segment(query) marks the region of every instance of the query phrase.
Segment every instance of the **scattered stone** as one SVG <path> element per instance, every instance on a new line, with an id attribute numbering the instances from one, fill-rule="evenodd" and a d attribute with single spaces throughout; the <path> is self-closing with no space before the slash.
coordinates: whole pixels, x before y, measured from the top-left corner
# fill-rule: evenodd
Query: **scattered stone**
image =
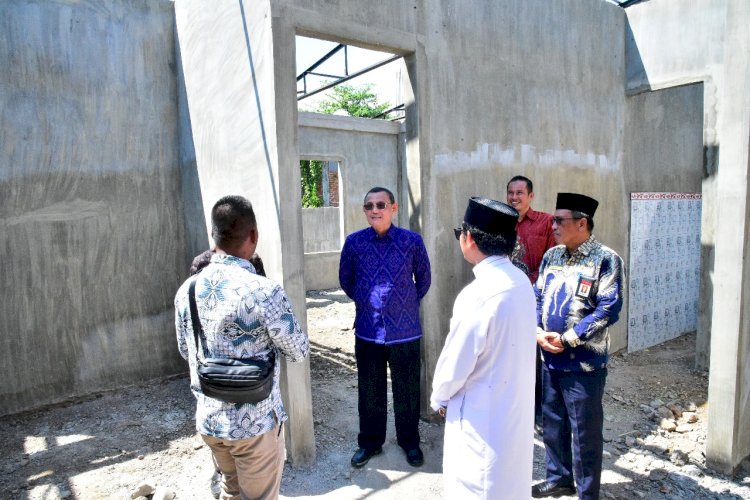
<path id="1" fill-rule="evenodd" d="M 674 416 L 674 418 L 678 419 L 682 417 L 683 413 L 683 410 L 677 405 L 669 405 L 668 409 L 670 409 Z"/>
<path id="2" fill-rule="evenodd" d="M 696 412 L 697 410 L 697 405 L 693 402 L 688 402 L 686 405 L 685 410 L 689 412 Z"/>
<path id="3" fill-rule="evenodd" d="M 623 403 L 626 401 L 622 397 L 616 394 L 612 394 L 614 395 L 611 395 L 612 399 L 613 399 L 619 402 Z"/>
<path id="4" fill-rule="evenodd" d="M 672 419 L 675 417 L 674 416 L 671 410 L 665 406 L 662 406 L 657 409 L 657 413 L 660 418 L 668 419 Z"/>
<path id="5" fill-rule="evenodd" d="M 664 406 L 664 404 L 660 399 L 656 399 L 650 402 L 649 405 L 649 406 L 654 409 L 660 408 L 660 407 Z"/>
<path id="6" fill-rule="evenodd" d="M 603 450 L 602 454 L 603 458 L 608 458 L 606 459 L 612 458 L 612 453 L 606 450 Z"/>
<path id="7" fill-rule="evenodd" d="M 684 412 L 683 415 L 683 420 L 688 423 L 694 423 L 698 422 L 698 417 L 696 413 L 694 412 Z"/>
<path id="8" fill-rule="evenodd" d="M 172 500 L 176 497 L 176 493 L 170 489 L 160 486 L 155 489 L 151 500 Z"/>
<path id="9" fill-rule="evenodd" d="M 681 467 L 685 465 L 690 460 L 687 454 L 679 450 L 674 450 L 670 455 L 670 461 L 674 464 Z"/>
<path id="10" fill-rule="evenodd" d="M 697 466 L 693 464 L 687 464 L 682 470 L 681 472 L 691 477 L 702 477 L 704 474 L 702 470 Z"/>
<path id="11" fill-rule="evenodd" d="M 691 431 L 692 429 L 691 425 L 685 424 L 679 424 L 675 429 L 676 432 L 681 433 L 686 433 Z"/>
<path id="12" fill-rule="evenodd" d="M 636 444 L 636 440 L 634 437 L 630 436 L 626 436 L 625 438 L 625 442 L 626 446 L 631 447 L 632 447 Z"/>
<path id="13" fill-rule="evenodd" d="M 651 406 L 643 404 L 640 404 L 640 408 L 645 414 L 650 415 L 654 412 L 654 410 Z"/>
<path id="14" fill-rule="evenodd" d="M 130 497 L 131 499 L 135 499 L 139 497 L 146 496 L 153 494 L 155 490 L 155 488 L 151 482 L 145 481 L 141 483 L 131 492 Z"/>
<path id="15" fill-rule="evenodd" d="M 671 432 L 675 431 L 676 427 L 677 427 L 674 421 L 670 419 L 663 418 L 660 422 L 660 427 L 665 430 Z"/>
<path id="16" fill-rule="evenodd" d="M 668 474 L 665 470 L 661 469 L 654 469 L 650 471 L 648 475 L 650 480 L 655 481 L 660 481 L 666 479 Z"/>

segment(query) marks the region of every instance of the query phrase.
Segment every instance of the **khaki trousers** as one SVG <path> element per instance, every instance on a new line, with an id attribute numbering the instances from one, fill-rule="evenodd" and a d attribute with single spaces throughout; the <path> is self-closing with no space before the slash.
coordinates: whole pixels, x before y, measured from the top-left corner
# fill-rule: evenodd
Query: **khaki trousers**
<path id="1" fill-rule="evenodd" d="M 238 440 L 227 440 L 201 434 L 204 441 L 211 449 L 215 463 L 222 474 L 221 492 L 220 500 L 257 500 L 278 499 L 285 454 L 283 429 L 278 423 L 273 429 L 259 436 Z"/>

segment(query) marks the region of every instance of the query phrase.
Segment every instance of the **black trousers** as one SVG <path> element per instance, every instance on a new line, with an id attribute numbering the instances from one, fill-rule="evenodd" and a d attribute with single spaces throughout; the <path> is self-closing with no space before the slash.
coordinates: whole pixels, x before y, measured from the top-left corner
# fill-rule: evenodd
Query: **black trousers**
<path id="1" fill-rule="evenodd" d="M 419 447 L 420 372 L 421 368 L 420 349 L 420 339 L 395 345 L 385 345 L 368 342 L 356 337 L 355 352 L 358 370 L 358 405 L 360 424 L 358 439 L 359 447 L 371 450 L 381 447 L 385 443 L 387 419 L 387 366 L 390 367 L 397 439 L 398 444 L 405 450 Z"/>
<path id="2" fill-rule="evenodd" d="M 546 481 L 563 485 L 572 485 L 574 477 L 580 500 L 595 500 L 599 498 L 603 447 L 603 412 L 602 401 L 607 373 L 606 368 L 589 372 L 567 372 L 550 369 L 543 363 L 542 367 L 544 396 L 543 405 L 543 436 L 546 452 Z"/>

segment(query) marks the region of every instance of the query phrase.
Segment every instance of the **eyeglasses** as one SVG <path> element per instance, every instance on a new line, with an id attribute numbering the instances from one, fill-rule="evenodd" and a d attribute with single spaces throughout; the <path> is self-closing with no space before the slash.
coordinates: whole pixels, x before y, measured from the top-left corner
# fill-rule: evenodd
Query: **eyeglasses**
<path id="1" fill-rule="evenodd" d="M 562 225 L 562 222 L 568 220 L 578 220 L 584 218 L 582 217 L 552 217 L 552 222 L 557 225 Z"/>
<path id="2" fill-rule="evenodd" d="M 375 203 L 371 202 L 368 202 L 363 205 L 364 210 L 369 211 L 374 210 L 372 209 L 376 208 L 380 210 L 384 210 L 388 205 L 388 203 L 381 201 Z"/>
<path id="3" fill-rule="evenodd" d="M 460 237 L 463 231 L 463 228 L 461 227 L 455 227 L 457 228 L 453 228 L 454 234 L 456 239 L 460 241 Z"/>

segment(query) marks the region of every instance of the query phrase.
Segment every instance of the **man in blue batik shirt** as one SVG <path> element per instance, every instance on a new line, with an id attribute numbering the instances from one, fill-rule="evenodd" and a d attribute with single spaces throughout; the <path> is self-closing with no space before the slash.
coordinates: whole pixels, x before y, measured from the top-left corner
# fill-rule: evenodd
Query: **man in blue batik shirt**
<path id="1" fill-rule="evenodd" d="M 536 498 L 575 494 L 577 488 L 579 499 L 599 499 L 603 444 L 602 434 L 603 422 L 602 399 L 607 372 L 609 338 L 608 326 L 617 322 L 622 305 L 622 260 L 614 251 L 603 245 L 591 234 L 594 226 L 593 217 L 599 202 L 587 196 L 571 193 L 559 193 L 553 220 L 553 232 L 558 245 L 548 250 L 543 257 L 538 278 L 534 286 L 537 299 L 537 343 L 541 347 L 544 361 L 542 369 L 543 393 L 542 409 L 544 442 L 546 451 L 546 480 L 532 487 L 532 497 Z"/>
<path id="2" fill-rule="evenodd" d="M 350 234 L 346 239 L 341 253 L 339 279 L 342 289 L 355 303 L 355 353 L 358 370 L 358 407 L 360 422 L 358 441 L 359 448 L 351 459 L 352 467 L 363 467 L 373 455 L 381 454 L 386 434 L 387 408 L 387 391 L 386 368 L 390 367 L 392 385 L 397 441 L 406 453 L 407 462 L 414 467 L 423 465 L 418 427 L 420 404 L 420 343 L 422 332 L 419 317 L 419 303 L 430 287 L 431 279 L 430 264 L 422 238 L 416 233 L 394 226 L 391 221 L 398 209 L 393 193 L 386 188 L 374 187 L 366 194 L 363 209 L 370 227 Z"/>

